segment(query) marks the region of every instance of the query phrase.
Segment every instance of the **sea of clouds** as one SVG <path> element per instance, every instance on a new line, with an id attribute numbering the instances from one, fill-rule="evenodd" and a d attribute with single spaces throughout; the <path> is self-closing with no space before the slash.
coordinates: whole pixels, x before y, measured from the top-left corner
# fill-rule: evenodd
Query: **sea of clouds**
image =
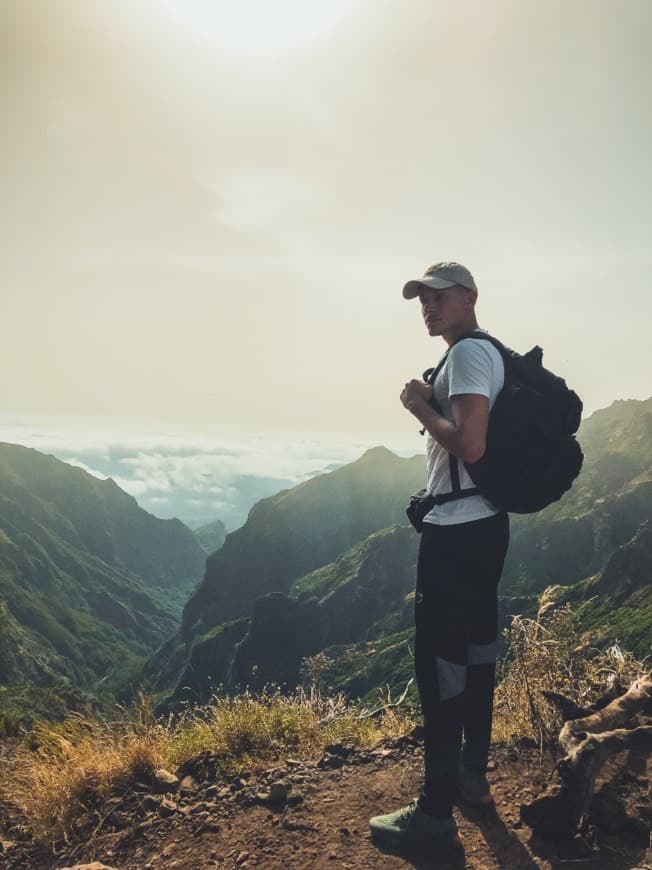
<path id="1" fill-rule="evenodd" d="M 161 518 L 177 517 L 193 529 L 218 519 L 223 521 L 229 531 L 243 525 L 252 506 L 261 499 L 357 459 L 374 442 L 340 436 L 278 431 L 261 434 L 227 426 L 198 428 L 194 431 L 180 429 L 168 424 L 141 424 L 87 420 L 66 415 L 31 415 L 3 412 L 0 416 L 0 441 L 22 444 L 81 467 L 98 478 L 111 478 L 124 490 L 135 497 L 141 507 Z M 409 455 L 416 450 L 388 444 L 400 454 Z"/>

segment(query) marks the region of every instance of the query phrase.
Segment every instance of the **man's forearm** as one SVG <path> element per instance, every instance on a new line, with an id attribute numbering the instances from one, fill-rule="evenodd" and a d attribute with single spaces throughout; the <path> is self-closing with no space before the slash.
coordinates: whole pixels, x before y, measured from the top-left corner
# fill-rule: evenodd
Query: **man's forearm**
<path id="1" fill-rule="evenodd" d="M 403 405 L 416 417 L 439 444 L 466 463 L 474 463 L 484 456 L 486 445 L 486 438 L 489 416 L 489 400 L 484 394 L 461 394 L 451 396 L 451 420 L 447 419 L 437 412 L 429 403 L 432 396 L 432 386 L 413 379 L 405 385 L 400 398 Z"/>
<path id="2" fill-rule="evenodd" d="M 407 409 L 419 420 L 436 441 L 451 453 L 463 461 L 470 463 L 476 462 L 484 455 L 486 444 L 485 439 L 486 425 L 481 426 L 477 425 L 478 414 L 475 415 L 475 426 L 473 416 L 454 412 L 452 421 L 439 414 L 422 396 L 417 396 L 410 399 L 406 405 Z M 460 399 L 460 401 L 478 400 L 483 401 L 481 397 L 468 396 Z"/>
<path id="3" fill-rule="evenodd" d="M 448 420 L 440 414 L 429 404 L 421 398 L 417 398 L 409 403 L 408 409 L 421 423 L 437 442 L 450 452 L 460 457 L 464 450 L 463 435 L 454 422 Z"/>

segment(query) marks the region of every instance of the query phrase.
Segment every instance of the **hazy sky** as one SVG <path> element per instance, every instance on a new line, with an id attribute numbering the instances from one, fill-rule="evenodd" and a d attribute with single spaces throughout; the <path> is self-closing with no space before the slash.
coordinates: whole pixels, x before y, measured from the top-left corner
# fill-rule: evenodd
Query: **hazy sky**
<path id="1" fill-rule="evenodd" d="M 652 395 L 652 249 L 652 3 L 647 0 L 361 0 L 316 3 L 276 0 L 277 18 L 269 18 L 270 3 L 143 0 L 0 0 L 0 279 L 3 293 L 0 350 L 3 410 L 61 412 L 201 425 L 209 421 L 243 424 L 258 432 L 273 427 L 374 434 L 373 443 L 416 430 L 397 398 L 404 382 L 435 362 L 444 346 L 426 335 L 416 304 L 401 299 L 401 285 L 438 259 L 458 259 L 470 268 L 479 284 L 479 322 L 518 350 L 542 344 L 546 362 L 579 391 L 589 412 L 618 398 Z"/>

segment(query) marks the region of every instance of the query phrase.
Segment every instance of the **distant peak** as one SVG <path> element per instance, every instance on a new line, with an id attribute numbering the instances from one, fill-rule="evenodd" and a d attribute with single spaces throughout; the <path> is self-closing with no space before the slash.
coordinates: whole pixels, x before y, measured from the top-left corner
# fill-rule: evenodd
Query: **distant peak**
<path id="1" fill-rule="evenodd" d="M 387 448 L 379 445 L 368 449 L 361 456 L 359 461 L 373 461 L 390 458 L 394 459 L 399 457 Z"/>

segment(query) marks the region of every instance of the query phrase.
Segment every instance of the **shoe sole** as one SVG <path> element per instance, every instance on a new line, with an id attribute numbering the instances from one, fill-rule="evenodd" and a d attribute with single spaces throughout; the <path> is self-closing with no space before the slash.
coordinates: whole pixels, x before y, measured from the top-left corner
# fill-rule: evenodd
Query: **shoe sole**
<path id="1" fill-rule="evenodd" d="M 386 845 L 398 848 L 433 849 L 441 853 L 446 853 L 463 847 L 462 839 L 458 833 L 442 839 L 435 839 L 407 840 L 404 835 L 394 833 L 390 831 L 380 833 L 371 829 L 371 836 L 372 842 L 376 845 Z"/>
<path id="2" fill-rule="evenodd" d="M 458 801 L 470 806 L 477 807 L 490 807 L 494 805 L 494 799 L 490 792 L 485 795 L 479 796 L 470 796 L 466 794 L 460 789 L 458 787 L 457 796 Z"/>

